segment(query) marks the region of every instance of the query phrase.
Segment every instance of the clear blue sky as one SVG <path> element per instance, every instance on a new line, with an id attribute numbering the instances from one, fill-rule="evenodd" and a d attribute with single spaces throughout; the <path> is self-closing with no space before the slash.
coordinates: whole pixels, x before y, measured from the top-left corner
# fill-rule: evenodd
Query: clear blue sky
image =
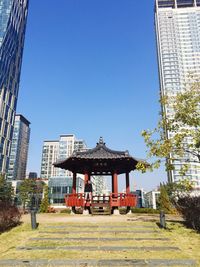
<path id="1" fill-rule="evenodd" d="M 44 140 L 58 139 L 60 134 L 74 133 L 79 139 L 84 139 L 89 147 L 93 148 L 101 135 L 109 147 L 118 150 L 128 150 L 134 157 L 145 158 L 145 145 L 140 134 L 143 129 L 153 128 L 158 118 L 159 108 L 159 87 L 154 26 L 154 0 L 137 1 L 133 0 L 61 0 L 54 1 L 44 0 L 30 0 L 30 4 L 20 88 L 17 111 L 25 116 L 31 123 L 31 135 L 28 164 L 28 171 L 35 171 L 40 172 L 42 145 Z M 134 180 L 133 184 L 146 189 L 151 189 L 158 185 L 160 181 L 166 180 L 166 174 L 162 170 L 144 175 L 138 173 L 133 173 Z"/>

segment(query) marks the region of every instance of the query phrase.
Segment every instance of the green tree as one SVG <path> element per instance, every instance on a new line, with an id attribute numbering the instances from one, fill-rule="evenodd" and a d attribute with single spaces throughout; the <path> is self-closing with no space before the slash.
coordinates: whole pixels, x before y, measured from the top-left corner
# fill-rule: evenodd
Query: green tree
<path id="1" fill-rule="evenodd" d="M 166 186 L 164 184 L 160 184 L 160 194 L 159 199 L 158 203 L 159 201 L 159 206 L 160 210 L 162 210 L 166 213 L 174 213 L 175 211 L 175 209 L 174 209 L 171 201 L 170 200 L 167 190 Z"/>
<path id="2" fill-rule="evenodd" d="M 13 198 L 13 192 L 14 194 L 13 190 L 12 185 L 11 183 L 6 181 L 5 176 L 5 175 L 0 174 L 0 201 L 5 202 L 12 202 Z"/>
<path id="3" fill-rule="evenodd" d="M 40 208 L 40 212 L 45 213 L 47 213 L 48 212 L 49 204 L 50 206 L 49 202 L 48 187 L 46 184 L 44 187 L 44 196 L 41 203 Z"/>
<path id="4" fill-rule="evenodd" d="M 174 161 L 183 158 L 187 155 L 186 163 L 180 171 L 180 175 L 184 177 L 190 163 L 200 163 L 200 82 L 197 80 L 189 85 L 180 93 L 173 97 L 164 96 L 161 98 L 161 102 L 163 109 L 157 127 L 152 130 L 145 130 L 141 133 L 148 148 L 147 157 L 147 161 L 152 160 L 152 163 L 148 165 L 140 162 L 137 167 L 140 170 L 144 172 L 148 169 L 152 170 L 160 167 L 161 162 L 166 159 L 166 170 L 172 170 L 174 167 Z M 164 110 L 168 108 L 173 111 L 172 116 L 167 116 Z"/>
<path id="5" fill-rule="evenodd" d="M 30 205 L 32 197 L 36 192 L 37 187 L 36 182 L 35 180 L 31 179 L 27 179 L 23 180 L 19 187 L 19 196 L 22 202 L 23 208 L 25 211 L 25 207 L 28 205 Z"/>
<path id="6" fill-rule="evenodd" d="M 180 197 L 180 196 L 189 195 L 192 190 L 193 186 L 193 183 L 188 179 L 183 179 L 177 182 L 172 182 L 165 184 L 165 187 L 171 202 L 173 203 L 177 200 L 176 199 Z"/>

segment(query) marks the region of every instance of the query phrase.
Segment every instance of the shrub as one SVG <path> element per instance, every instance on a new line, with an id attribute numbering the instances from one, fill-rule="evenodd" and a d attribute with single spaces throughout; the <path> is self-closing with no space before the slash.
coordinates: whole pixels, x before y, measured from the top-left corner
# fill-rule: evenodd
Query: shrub
<path id="1" fill-rule="evenodd" d="M 21 215 L 17 207 L 9 203 L 5 202 L 0 202 L 0 232 L 3 232 L 9 229 L 18 225 L 20 221 Z"/>
<path id="2" fill-rule="evenodd" d="M 47 210 L 47 213 L 56 213 L 56 211 L 54 207 L 49 206 Z"/>
<path id="3" fill-rule="evenodd" d="M 176 208 L 185 220 L 186 225 L 191 228 L 196 229 L 194 230 L 200 231 L 200 196 L 189 196 L 189 195 L 187 196 L 179 197 L 179 198 L 175 204 Z"/>
<path id="4" fill-rule="evenodd" d="M 40 212 L 45 213 L 50 213 L 53 211 L 50 211 L 51 207 L 50 209 L 49 202 L 48 191 L 48 187 L 46 184 L 44 187 L 44 197 L 41 202 L 40 208 Z"/>
<path id="5" fill-rule="evenodd" d="M 141 213 L 154 214 L 158 214 L 159 212 L 160 211 L 155 209 L 149 208 L 131 208 L 131 212 L 134 213 Z"/>
<path id="6" fill-rule="evenodd" d="M 62 210 L 61 209 L 60 213 L 70 214 L 71 213 L 71 209 L 67 208 Z"/>
<path id="7" fill-rule="evenodd" d="M 172 214 L 176 213 L 176 211 L 173 206 L 170 200 L 169 195 L 167 191 L 167 186 L 164 184 L 160 184 L 160 194 L 158 202 L 159 209 L 164 211 L 164 212 L 168 214 Z"/>

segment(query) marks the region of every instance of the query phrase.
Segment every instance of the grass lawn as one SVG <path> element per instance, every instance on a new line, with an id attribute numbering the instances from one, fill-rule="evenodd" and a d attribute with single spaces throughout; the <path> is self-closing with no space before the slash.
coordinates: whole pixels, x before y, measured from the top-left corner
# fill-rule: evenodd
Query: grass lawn
<path id="1" fill-rule="evenodd" d="M 63 214 L 52 214 L 50 215 L 42 215 L 38 216 L 39 226 L 38 230 L 31 230 L 28 216 L 24 217 L 21 225 L 7 232 L 0 235 L 0 259 L 88 259 L 191 259 L 196 260 L 198 266 L 200 267 L 200 235 L 194 231 L 186 228 L 179 222 L 167 222 L 167 230 L 162 230 L 158 228 L 155 222 L 151 221 L 139 221 L 141 220 L 131 221 L 127 219 L 136 218 L 137 215 L 116 217 L 110 216 L 105 217 L 101 216 L 94 217 L 88 216 L 70 216 Z M 181 250 L 175 251 L 169 250 L 165 251 L 137 250 L 111 251 L 105 251 L 75 250 L 71 251 L 63 250 L 56 250 L 56 248 L 64 246 L 112 246 L 155 247 L 177 247 Z M 142 238 L 146 237 L 151 238 L 168 238 L 168 241 L 158 240 L 149 240 L 143 241 L 139 240 L 103 241 L 97 239 L 103 237 L 120 238 Z M 17 250 L 16 247 L 56 247 L 52 250 Z M 120 233 L 121 230 L 153 230 L 156 232 L 150 233 Z M 69 239 L 74 237 L 78 238 L 85 237 L 93 237 L 97 240 L 88 241 L 84 240 L 73 241 Z M 57 240 L 34 240 L 31 238 L 61 238 Z M 111 232 L 99 233 L 95 231 L 103 231 L 116 230 L 116 232 Z M 48 228 L 48 226 L 62 226 L 67 228 Z M 112 228 L 101 228 L 101 226 L 112 226 Z M 91 233 L 78 233 L 85 230 Z M 124 228 L 119 228 L 115 226 L 123 226 Z M 150 226 L 153 228 L 145 228 L 145 226 Z M 58 232 L 70 232 L 65 234 Z M 77 231 L 74 234 L 70 231 Z M 98 226 L 96 230 L 94 226 Z M 40 233 L 42 232 L 49 232 L 47 233 Z"/>

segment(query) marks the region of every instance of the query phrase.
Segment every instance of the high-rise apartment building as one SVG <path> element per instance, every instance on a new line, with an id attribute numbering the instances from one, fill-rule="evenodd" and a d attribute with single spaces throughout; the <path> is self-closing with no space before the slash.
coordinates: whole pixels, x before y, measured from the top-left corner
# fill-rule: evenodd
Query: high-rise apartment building
<path id="1" fill-rule="evenodd" d="M 91 176 L 91 179 L 93 187 L 93 193 L 97 195 L 108 195 L 112 192 L 108 190 L 108 187 L 107 182 L 104 176 Z"/>
<path id="2" fill-rule="evenodd" d="M 24 116 L 20 115 L 16 115 L 15 118 L 14 128 L 12 141 L 11 148 L 9 167 L 7 177 L 8 180 L 21 180 L 25 179 L 26 175 L 26 168 L 27 164 L 28 152 L 30 136 L 30 126 L 29 128 L 30 123 Z"/>
<path id="3" fill-rule="evenodd" d="M 42 153 L 41 174 L 41 179 L 48 179 L 49 193 L 50 203 L 55 205 L 59 205 L 64 203 L 64 194 L 72 192 L 72 173 L 69 171 L 56 168 L 52 165 L 58 160 L 65 159 L 72 155 L 73 151 L 82 151 L 86 150 L 86 143 L 82 140 L 78 140 L 73 134 L 61 135 L 59 140 L 45 141 L 44 140 Z M 83 192 L 84 186 L 83 175 L 77 175 L 77 192 Z"/>
<path id="4" fill-rule="evenodd" d="M 53 141 L 44 141 L 42 153 L 41 174 L 41 178 L 46 179 L 48 179 L 52 177 L 72 177 L 72 173 L 69 171 L 64 170 L 57 168 L 56 168 L 52 165 L 58 160 L 62 160 L 67 158 L 72 155 L 73 151 L 81 151 L 86 150 L 86 145 L 84 141 L 76 139 L 75 135 L 71 134 L 68 135 L 61 135 L 59 140 Z"/>
<path id="5" fill-rule="evenodd" d="M 24 43 L 25 31 L 27 18 L 28 6 L 28 0 L 0 0 L 0 173 L 6 173 L 8 169 L 9 163 L 9 157 L 14 124 L 15 116 L 18 94 L 20 77 L 22 58 Z"/>
<path id="6" fill-rule="evenodd" d="M 175 96 L 178 92 L 181 92 L 189 81 L 189 75 L 192 74 L 200 77 L 200 0 L 155 0 L 155 22 L 157 42 L 157 49 L 159 70 L 160 86 L 161 95 L 163 96 L 167 95 L 171 97 Z M 174 164 L 175 169 L 169 173 L 169 181 L 175 181 L 181 180 L 180 171 L 184 163 L 188 162 L 189 155 L 185 154 L 183 158 L 177 160 Z M 200 167 L 198 163 L 193 163 L 191 162 L 188 170 L 186 176 L 195 182 L 197 188 L 200 187 Z M 167 106 L 163 106 L 162 109 L 168 117 L 173 117 L 173 109 Z M 172 133 L 168 132 L 167 134 L 169 138 Z M 190 142 L 189 138 L 185 142 Z"/>

